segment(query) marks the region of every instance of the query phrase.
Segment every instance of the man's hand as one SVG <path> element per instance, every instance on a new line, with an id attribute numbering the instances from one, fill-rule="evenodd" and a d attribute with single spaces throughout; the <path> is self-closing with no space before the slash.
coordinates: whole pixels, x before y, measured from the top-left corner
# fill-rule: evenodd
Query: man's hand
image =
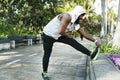
<path id="1" fill-rule="evenodd" d="M 100 48 L 100 46 L 99 42 L 96 41 L 95 43 L 98 48 Z"/>

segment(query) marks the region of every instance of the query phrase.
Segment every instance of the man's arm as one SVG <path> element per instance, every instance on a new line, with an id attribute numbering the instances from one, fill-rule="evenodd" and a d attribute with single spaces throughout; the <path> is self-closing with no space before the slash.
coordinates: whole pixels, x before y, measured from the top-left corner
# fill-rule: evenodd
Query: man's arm
<path id="1" fill-rule="evenodd" d="M 66 36 L 67 37 L 71 37 L 66 33 L 65 32 L 65 31 L 67 27 L 71 20 L 71 18 L 69 14 L 65 13 L 59 16 L 60 22 L 60 27 L 58 31 L 60 35 Z"/>
<path id="2" fill-rule="evenodd" d="M 82 34 L 85 38 L 93 42 L 95 42 L 96 46 L 99 47 L 100 47 L 100 44 L 96 41 L 98 40 L 96 40 L 91 36 L 93 35 L 88 34 L 85 30 L 84 32 L 84 28 L 80 28 L 78 31 L 78 33 Z"/>

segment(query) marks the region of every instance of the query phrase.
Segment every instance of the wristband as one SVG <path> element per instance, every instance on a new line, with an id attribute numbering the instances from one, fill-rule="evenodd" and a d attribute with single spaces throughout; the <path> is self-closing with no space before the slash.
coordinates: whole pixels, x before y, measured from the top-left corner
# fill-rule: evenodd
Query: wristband
<path id="1" fill-rule="evenodd" d="M 94 43 L 95 43 L 99 40 L 95 40 Z"/>

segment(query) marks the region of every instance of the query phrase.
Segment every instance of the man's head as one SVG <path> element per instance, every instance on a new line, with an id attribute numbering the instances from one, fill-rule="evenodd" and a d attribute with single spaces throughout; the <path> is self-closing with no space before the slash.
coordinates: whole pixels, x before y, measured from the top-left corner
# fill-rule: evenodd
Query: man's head
<path id="1" fill-rule="evenodd" d="M 84 17 L 86 13 L 84 13 L 78 16 L 79 21 L 80 20 L 84 19 Z"/>
<path id="2" fill-rule="evenodd" d="M 83 7 L 81 6 L 76 6 L 73 11 L 73 12 L 75 16 L 75 23 L 78 23 L 79 21 L 80 19 L 81 21 L 86 13 Z"/>
<path id="3" fill-rule="evenodd" d="M 84 19 L 85 13 L 84 13 L 80 15 L 79 15 L 76 21 L 74 22 L 77 24 L 79 24 L 79 21 Z"/>

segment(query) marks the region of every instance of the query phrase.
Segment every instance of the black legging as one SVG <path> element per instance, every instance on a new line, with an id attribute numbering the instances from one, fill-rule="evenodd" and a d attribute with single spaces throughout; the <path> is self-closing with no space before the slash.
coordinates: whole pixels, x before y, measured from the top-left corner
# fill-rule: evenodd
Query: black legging
<path id="1" fill-rule="evenodd" d="M 90 51 L 82 45 L 72 38 L 68 38 L 64 36 L 62 36 L 57 40 L 53 39 L 53 38 L 48 36 L 45 34 L 43 34 L 43 47 L 44 51 L 43 62 L 43 71 L 46 72 L 47 72 L 48 67 L 49 63 L 49 60 L 51 53 L 54 41 L 55 42 L 61 42 L 67 44 L 71 46 L 79 51 L 80 51 L 85 54 L 89 56 L 91 52 L 92 51 Z"/>

